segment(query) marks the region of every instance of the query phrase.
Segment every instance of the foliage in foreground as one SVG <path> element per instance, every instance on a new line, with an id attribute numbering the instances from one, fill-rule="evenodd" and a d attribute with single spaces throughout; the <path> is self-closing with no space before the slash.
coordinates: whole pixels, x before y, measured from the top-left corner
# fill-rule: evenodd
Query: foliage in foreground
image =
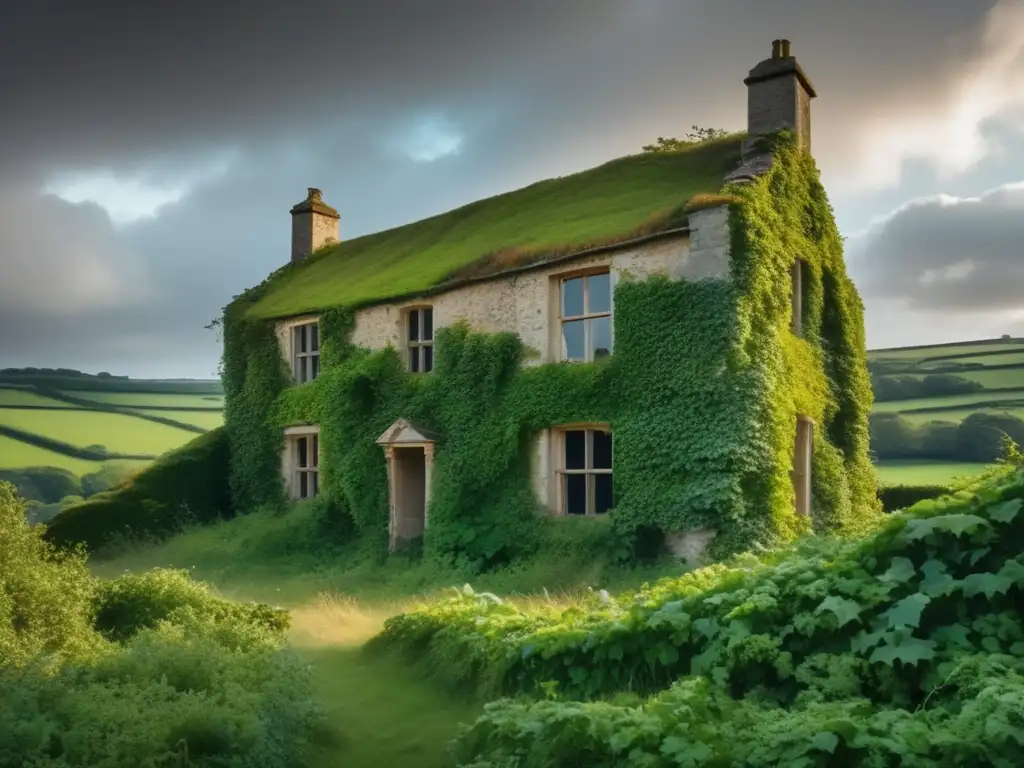
<path id="1" fill-rule="evenodd" d="M 82 552 L 59 553 L 41 537 L 40 529 L 29 526 L 11 485 L 0 482 L 0 745 L 0 767 L 67 768 L 74 766 L 153 768 L 165 766 L 300 766 L 300 752 L 318 716 L 311 702 L 307 670 L 283 647 L 282 629 L 287 626 L 287 614 L 269 606 L 235 606 L 213 595 L 182 572 L 156 572 L 140 577 L 126 575 L 106 585 L 89 576 Z"/>
<path id="2" fill-rule="evenodd" d="M 440 679 L 491 697 L 498 692 L 519 697 L 494 702 L 457 743 L 460 765 L 476 768 L 579 765 L 684 766 L 1015 765 L 1024 733 L 1024 470 L 1011 467 L 980 485 L 891 516 L 872 537 L 856 542 L 809 542 L 765 558 L 747 556 L 658 583 L 631 596 L 601 599 L 565 612 L 523 612 L 493 596 L 464 595 L 390 620 L 370 648 L 394 648 L 419 659 Z"/>

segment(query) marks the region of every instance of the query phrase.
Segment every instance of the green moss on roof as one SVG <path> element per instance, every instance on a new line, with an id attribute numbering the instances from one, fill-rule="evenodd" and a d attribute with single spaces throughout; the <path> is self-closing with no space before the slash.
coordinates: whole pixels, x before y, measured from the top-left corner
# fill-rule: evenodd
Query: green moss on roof
<path id="1" fill-rule="evenodd" d="M 716 193 L 722 188 L 725 175 L 739 164 L 741 133 L 671 153 L 647 153 L 624 157 L 576 174 L 543 181 L 512 192 L 488 198 L 424 220 L 342 242 L 314 254 L 275 277 L 260 300 L 247 310 L 250 317 L 284 317 L 340 306 L 362 306 L 423 292 L 474 277 L 680 226 L 686 223 L 684 206 L 694 195 Z"/>

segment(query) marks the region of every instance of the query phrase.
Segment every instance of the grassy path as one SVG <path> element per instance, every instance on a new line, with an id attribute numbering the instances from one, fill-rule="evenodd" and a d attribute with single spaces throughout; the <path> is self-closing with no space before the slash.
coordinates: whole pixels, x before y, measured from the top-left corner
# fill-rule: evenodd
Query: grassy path
<path id="1" fill-rule="evenodd" d="M 352 603 L 321 597 L 315 603 L 293 609 L 292 645 L 313 666 L 315 691 L 328 714 L 329 726 L 309 755 L 309 764 L 317 768 L 365 768 L 386 766 L 396 768 L 441 768 L 452 764 L 448 754 L 448 743 L 456 734 L 459 723 L 473 721 L 480 710 L 479 706 L 453 699 L 424 681 L 400 662 L 379 658 L 367 658 L 360 653 L 361 644 L 380 629 L 385 617 L 399 608 L 369 612 Z"/>

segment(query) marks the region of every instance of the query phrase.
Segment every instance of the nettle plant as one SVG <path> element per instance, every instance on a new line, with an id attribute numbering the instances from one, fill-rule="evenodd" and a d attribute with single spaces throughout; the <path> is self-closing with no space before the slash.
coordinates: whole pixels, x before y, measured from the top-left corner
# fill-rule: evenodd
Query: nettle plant
<path id="1" fill-rule="evenodd" d="M 322 501 L 352 521 L 351 529 L 372 551 L 386 552 L 388 504 L 385 460 L 375 438 L 399 417 L 438 434 L 425 553 L 475 567 L 493 566 L 530 554 L 542 542 L 552 518 L 541 513 L 530 486 L 529 442 L 539 430 L 566 423 L 602 421 L 611 425 L 615 443 L 615 497 L 608 537 L 623 554 L 648 531 L 717 530 L 709 554 L 720 557 L 758 545 L 775 546 L 809 531 L 849 533 L 863 530 L 880 514 L 867 449 L 871 390 L 866 364 L 861 301 L 843 266 L 842 245 L 813 159 L 787 133 L 773 138 L 773 168 L 756 182 L 727 188 L 732 259 L 730 280 L 674 281 L 660 277 L 620 280 L 615 292 L 615 354 L 589 363 L 521 366 L 528 351 L 514 334 L 479 333 L 461 324 L 437 330 L 434 372 L 429 377 L 406 374 L 395 350 L 370 351 L 351 344 L 355 308 L 332 308 L 320 313 L 321 373 L 313 382 L 291 387 L 271 321 L 246 315 L 275 276 L 237 298 L 224 312 L 225 419 L 231 446 L 231 489 L 236 509 L 285 503 L 279 468 L 283 426 L 297 422 L 321 425 Z M 797 414 L 815 420 L 812 518 L 794 514 L 791 469 Z M 790 275 L 796 258 L 804 264 L 802 331 L 798 336 L 789 330 Z"/>

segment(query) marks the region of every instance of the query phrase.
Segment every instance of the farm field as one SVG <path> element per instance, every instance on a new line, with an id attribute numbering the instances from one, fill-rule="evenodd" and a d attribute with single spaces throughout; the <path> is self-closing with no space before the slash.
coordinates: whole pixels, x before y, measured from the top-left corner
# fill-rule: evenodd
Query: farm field
<path id="1" fill-rule="evenodd" d="M 166 418 L 200 427 L 207 430 L 215 429 L 223 424 L 223 413 L 218 411 L 179 411 L 151 410 L 140 407 L 137 412 L 149 415 Z"/>
<path id="2" fill-rule="evenodd" d="M 167 425 L 145 421 L 128 415 L 81 410 L 39 411 L 0 409 L 0 425 L 28 432 L 83 448 L 92 445 L 104 445 L 110 452 L 134 454 L 158 455 L 181 445 L 192 438 L 193 434 Z"/>
<path id="3" fill-rule="evenodd" d="M 1024 349 L 1024 343 L 1021 339 L 999 340 L 992 339 L 975 342 L 967 342 L 945 345 L 934 345 L 928 346 L 873 350 L 869 351 L 869 357 L 879 360 L 895 360 L 911 363 L 931 359 L 937 357 L 944 357 L 982 353 L 1003 353 L 1015 351 L 1013 347 Z"/>
<path id="4" fill-rule="evenodd" d="M 180 394 L 170 393 L 118 392 L 69 391 L 68 393 L 79 398 L 117 406 L 135 408 L 159 407 L 202 408 L 223 408 L 223 397 L 215 395 Z"/>
<path id="5" fill-rule="evenodd" d="M 0 469 L 12 469 L 47 466 L 61 468 L 80 475 L 96 472 L 104 466 L 116 465 L 134 468 L 143 468 L 151 462 L 142 460 L 118 460 L 103 462 L 80 459 L 50 451 L 0 434 Z"/>
<path id="6" fill-rule="evenodd" d="M 0 387 L 0 408 L 7 406 L 27 406 L 65 409 L 75 407 L 71 404 L 44 396 L 32 391 L 15 388 Z"/>
<path id="7" fill-rule="evenodd" d="M 946 485 L 957 478 L 975 477 L 985 471 L 990 466 L 982 463 L 906 460 L 890 460 L 877 462 L 876 467 L 880 483 L 884 485 L 906 484 L 911 485 Z"/>
<path id="8" fill-rule="evenodd" d="M 936 421 L 960 422 L 974 413 L 1005 414 L 1024 419 L 1024 405 L 1016 407 L 999 407 L 965 408 L 946 410 L 922 412 L 901 412 L 902 417 L 915 424 L 919 424 Z"/>
<path id="9" fill-rule="evenodd" d="M 983 390 L 976 392 L 927 398 L 917 398 L 876 402 L 873 411 L 878 412 L 905 412 L 925 408 L 948 408 L 974 406 L 983 407 L 987 403 L 1017 400 L 1024 404 L 1024 388 L 1011 390 L 987 392 Z"/>

